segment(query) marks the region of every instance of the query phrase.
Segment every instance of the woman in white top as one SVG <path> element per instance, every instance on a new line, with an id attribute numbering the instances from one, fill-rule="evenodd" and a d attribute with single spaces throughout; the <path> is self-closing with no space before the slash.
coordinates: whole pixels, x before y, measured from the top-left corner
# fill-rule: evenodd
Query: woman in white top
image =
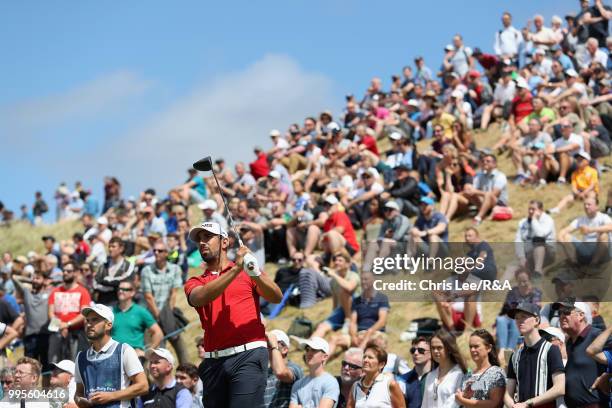
<path id="1" fill-rule="evenodd" d="M 382 373 L 387 361 L 387 354 L 385 350 L 372 343 L 368 343 L 364 351 L 363 364 L 362 368 L 364 376 L 353 385 L 347 404 L 347 408 L 382 408 L 386 407 L 399 408 L 405 408 L 405 402 L 403 394 L 397 382 L 394 380 L 392 375 Z"/>
<path id="2" fill-rule="evenodd" d="M 455 399 L 455 393 L 461 386 L 463 376 L 467 370 L 465 362 L 459 351 L 455 337 L 446 330 L 442 329 L 434 333 L 430 341 L 430 349 L 435 368 L 427 375 L 424 387 L 423 398 L 421 408 L 456 408 L 460 406 Z"/>
<path id="3" fill-rule="evenodd" d="M 482 407 L 495 408 L 499 408 L 503 406 L 503 399 L 506 387 L 506 381 L 504 371 L 500 368 L 494 338 L 487 330 L 480 329 L 473 332 L 469 339 L 469 346 L 470 354 L 476 366 L 472 373 L 465 375 L 463 381 L 461 389 L 456 391 L 455 398 L 457 403 L 466 408 L 477 408 Z"/>

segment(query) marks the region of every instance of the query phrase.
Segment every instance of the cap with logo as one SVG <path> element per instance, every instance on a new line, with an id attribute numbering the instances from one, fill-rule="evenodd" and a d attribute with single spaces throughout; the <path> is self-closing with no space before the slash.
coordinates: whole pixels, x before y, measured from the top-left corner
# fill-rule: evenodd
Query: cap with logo
<path id="1" fill-rule="evenodd" d="M 61 370 L 70 374 L 74 376 L 75 370 L 75 363 L 69 360 L 63 360 L 56 363 L 52 363 L 52 365 Z"/>
<path id="2" fill-rule="evenodd" d="M 309 339 L 305 339 L 300 341 L 300 348 L 303 349 L 307 346 L 314 350 L 324 351 L 324 353 L 329 355 L 329 345 L 327 341 L 320 337 L 313 337 Z"/>
<path id="3" fill-rule="evenodd" d="M 208 199 L 203 202 L 199 204 L 198 203 L 198 208 L 202 210 L 217 210 L 218 207 L 217 202 L 211 199 Z"/>
<path id="4" fill-rule="evenodd" d="M 166 360 L 173 366 L 175 365 L 175 360 L 171 352 L 168 350 L 164 348 L 158 348 L 154 349 L 148 349 L 145 354 L 145 356 L 149 361 L 153 355 L 157 355 L 157 356 Z"/>
<path id="5" fill-rule="evenodd" d="M 188 236 L 191 241 L 195 242 L 199 242 L 198 236 L 202 231 L 206 231 L 215 235 L 220 235 L 224 238 L 228 238 L 228 234 L 218 223 L 214 222 L 206 222 L 198 226 L 192 228 L 189 232 Z"/>
<path id="6" fill-rule="evenodd" d="M 508 317 L 515 319 L 515 317 L 518 312 L 522 312 L 530 315 L 534 317 L 539 318 L 540 308 L 536 304 L 528 302 L 522 302 L 508 312 Z"/>

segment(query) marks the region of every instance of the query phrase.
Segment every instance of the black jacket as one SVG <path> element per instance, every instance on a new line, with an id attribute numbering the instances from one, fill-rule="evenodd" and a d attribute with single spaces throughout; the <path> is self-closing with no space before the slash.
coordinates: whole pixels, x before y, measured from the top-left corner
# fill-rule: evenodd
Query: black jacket
<path id="1" fill-rule="evenodd" d="M 402 180 L 395 180 L 391 187 L 387 190 L 392 197 L 408 200 L 414 203 L 418 203 L 420 196 L 420 194 L 417 180 L 410 176 Z"/>

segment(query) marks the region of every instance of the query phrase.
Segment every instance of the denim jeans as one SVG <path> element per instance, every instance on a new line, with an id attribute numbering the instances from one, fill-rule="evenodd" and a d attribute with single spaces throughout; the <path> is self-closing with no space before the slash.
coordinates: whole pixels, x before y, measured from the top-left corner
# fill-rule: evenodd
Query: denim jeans
<path id="1" fill-rule="evenodd" d="M 518 342 L 520 335 L 518 328 L 515 321 L 506 315 L 502 315 L 496 317 L 496 323 L 497 343 L 498 349 L 507 349 L 514 350 Z"/>

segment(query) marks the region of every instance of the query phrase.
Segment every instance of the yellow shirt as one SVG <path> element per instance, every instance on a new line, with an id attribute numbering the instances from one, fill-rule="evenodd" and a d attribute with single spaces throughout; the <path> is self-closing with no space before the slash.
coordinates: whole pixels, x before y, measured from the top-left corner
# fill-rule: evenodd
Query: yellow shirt
<path id="1" fill-rule="evenodd" d="M 448 139 L 452 139 L 453 135 L 452 125 L 457 120 L 454 116 L 444 111 L 439 119 L 437 118 L 432 119 L 432 127 L 439 125 L 443 127 L 444 131 L 444 138 Z"/>
<path id="2" fill-rule="evenodd" d="M 593 183 L 595 186 L 593 191 L 596 193 L 599 193 L 599 189 L 598 176 L 597 170 L 590 166 L 588 166 L 583 169 L 579 169 L 575 170 L 572 174 L 572 186 L 579 191 L 583 191 L 590 187 Z"/>

